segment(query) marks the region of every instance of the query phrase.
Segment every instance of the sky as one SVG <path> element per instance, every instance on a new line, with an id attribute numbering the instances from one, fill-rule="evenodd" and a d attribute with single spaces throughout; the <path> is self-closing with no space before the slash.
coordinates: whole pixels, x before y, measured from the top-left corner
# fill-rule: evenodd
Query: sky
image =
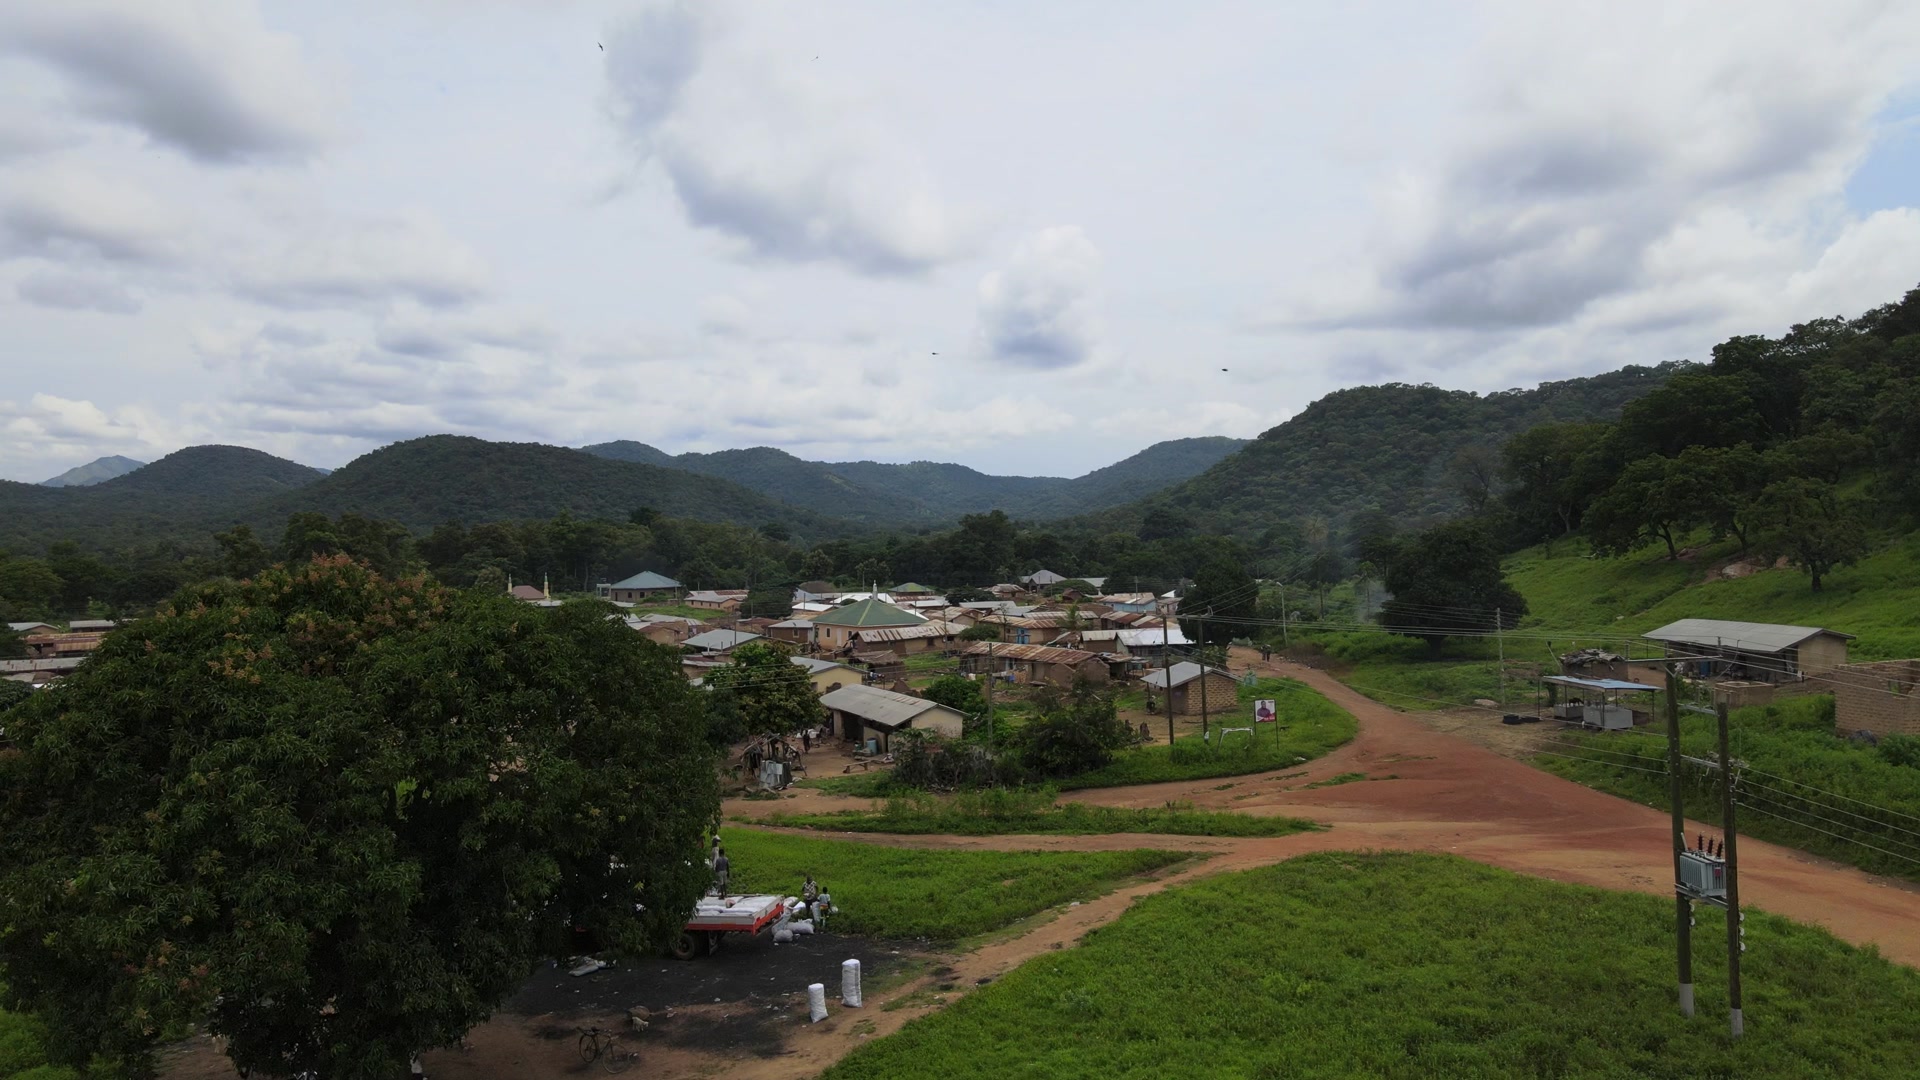
<path id="1" fill-rule="evenodd" d="M 1920 5 L 1908 3 L 1187 3 L 835 0 L 807 3 L 446 0 L 310 3 L 237 0 L 0 0 L 0 478 L 37 481 L 106 453 L 149 460 L 189 444 L 236 443 L 327 468 L 393 441 L 442 432 L 569 445 L 632 438 L 674 452 L 770 445 L 819 460 L 953 460 L 995 473 L 1078 475 L 1168 438 L 1261 433 L 1338 387 L 1401 381 L 1485 392 L 1707 354 L 1715 341 L 1878 306 L 1920 284 Z"/>

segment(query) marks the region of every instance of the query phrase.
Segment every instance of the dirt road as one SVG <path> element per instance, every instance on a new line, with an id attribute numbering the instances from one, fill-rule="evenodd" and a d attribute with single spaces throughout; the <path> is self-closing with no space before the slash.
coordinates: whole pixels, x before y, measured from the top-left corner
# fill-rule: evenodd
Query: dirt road
<path id="1" fill-rule="evenodd" d="M 1085 932 L 1118 916 L 1135 898 L 1203 875 L 1268 864 L 1312 850 L 1397 849 L 1452 853 L 1506 869 L 1563 881 L 1663 895 L 1671 889 L 1670 823 L 1666 814 L 1569 782 L 1363 697 L 1320 671 L 1277 660 L 1263 663 L 1252 650 L 1234 650 L 1233 666 L 1300 679 L 1351 712 L 1359 722 L 1356 739 L 1327 756 L 1287 773 L 1075 792 L 1074 801 L 1143 808 L 1180 800 L 1204 808 L 1306 817 L 1331 825 L 1326 831 L 1257 839 L 1157 836 L 839 837 L 897 846 L 1039 850 L 1107 850 L 1147 846 L 1208 852 L 1209 860 L 1068 909 L 1056 918 L 966 954 L 935 958 L 935 973 L 870 998 L 865 1010 L 836 1010 L 832 1020 L 809 1027 L 793 1013 L 793 1003 L 761 1007 L 782 1036 L 778 1048 L 751 1055 L 699 1052 L 696 1041 L 649 1045 L 645 1060 L 649 1077 L 723 1075 L 751 1080 L 783 1080 L 814 1075 L 846 1053 L 1047 951 L 1070 946 Z M 1740 845 L 1743 902 L 1825 928 L 1846 941 L 1877 945 L 1888 958 L 1920 967 L 1920 889 L 1749 838 Z M 552 1018 L 505 1015 L 474 1031 L 475 1052 L 429 1055 L 429 1072 L 448 1080 L 577 1075 L 552 1045 L 528 1054 L 528 1042 L 554 1026 Z M 726 813 L 761 818 L 771 812 L 842 808 L 860 803 L 800 788 L 790 800 L 730 800 Z M 1370 779 L 1320 787 L 1308 785 L 1353 772 Z M 1688 834 L 1717 830 L 1695 820 Z M 181 1071 L 175 1077 L 216 1074 Z"/>

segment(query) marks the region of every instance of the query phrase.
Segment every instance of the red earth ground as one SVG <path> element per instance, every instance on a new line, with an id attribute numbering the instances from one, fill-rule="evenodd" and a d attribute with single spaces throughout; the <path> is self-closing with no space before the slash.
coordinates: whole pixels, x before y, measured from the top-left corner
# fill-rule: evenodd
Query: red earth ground
<path id="1" fill-rule="evenodd" d="M 1065 910 L 969 952 L 932 957 L 933 972 L 870 996 L 863 1010 L 834 1009 L 828 1022 L 806 1025 L 800 986 L 769 990 L 769 998 L 706 1004 L 676 1013 L 674 1038 L 655 1031 L 635 1039 L 643 1055 L 635 1074 L 656 1077 L 723 1076 L 767 1080 L 813 1076 L 868 1039 L 880 1037 L 1042 953 L 1071 946 L 1087 931 L 1120 915 L 1135 898 L 1209 874 L 1269 864 L 1308 851 L 1397 849 L 1450 853 L 1521 873 L 1620 890 L 1665 894 L 1671 889 L 1670 820 L 1665 813 L 1571 783 L 1478 743 L 1503 740 L 1462 738 L 1364 697 L 1321 671 L 1235 649 L 1233 666 L 1300 679 L 1352 713 L 1359 722 L 1356 739 L 1324 757 L 1284 773 L 1074 792 L 1074 801 L 1145 808 L 1182 800 L 1196 807 L 1311 818 L 1332 828 L 1277 838 L 1238 839 L 1155 835 L 924 837 L 842 834 L 844 840 L 917 847 L 1076 851 L 1152 847 L 1209 853 L 1208 858 Z M 1824 928 L 1848 942 L 1876 945 L 1889 959 L 1920 967 L 1920 889 L 1750 838 L 1740 844 L 1742 902 Z M 439 1080 L 545 1080 L 583 1074 L 571 1042 L 552 1035 L 590 1022 L 613 1024 L 614 1012 L 502 1013 L 470 1034 L 471 1050 L 428 1054 L 428 1071 Z M 731 800 L 727 814 L 753 817 L 779 811 L 844 808 L 862 803 L 800 788 L 790 800 Z M 234 1076 L 203 1042 L 177 1048 L 163 1074 L 176 1080 Z M 769 1027 L 752 1037 L 757 1053 L 741 1053 L 738 1038 L 721 1036 L 750 1007 Z M 1371 779 L 1316 788 L 1315 781 L 1361 772 Z M 696 1024 L 712 1025 L 712 1041 L 686 1034 Z M 1717 831 L 1709 822 L 1689 821 L 1688 833 Z M 821 758 L 814 774 L 833 772 Z M 1440 725 L 1460 729 L 1457 716 Z"/>

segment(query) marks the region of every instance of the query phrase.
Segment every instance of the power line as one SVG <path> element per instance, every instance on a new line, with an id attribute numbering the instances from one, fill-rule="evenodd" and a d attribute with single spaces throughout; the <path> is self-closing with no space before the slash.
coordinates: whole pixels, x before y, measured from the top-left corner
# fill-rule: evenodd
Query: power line
<path id="1" fill-rule="evenodd" d="M 1839 834 L 1807 824 L 1791 817 L 1769 811 L 1754 803 L 1743 801 L 1738 804 L 1743 808 L 1830 836 L 1836 839 L 1873 850 L 1920 868 L 1920 860 L 1888 850 L 1855 838 Z"/>

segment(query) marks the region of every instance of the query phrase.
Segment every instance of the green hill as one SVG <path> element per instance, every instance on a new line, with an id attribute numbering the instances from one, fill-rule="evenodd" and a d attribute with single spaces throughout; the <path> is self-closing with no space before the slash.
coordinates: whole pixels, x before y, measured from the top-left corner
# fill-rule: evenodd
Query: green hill
<path id="1" fill-rule="evenodd" d="M 1337 522 L 1360 510 L 1378 507 L 1406 521 L 1449 514 L 1464 508 L 1447 469 L 1456 452 L 1473 445 L 1496 450 L 1509 437 L 1543 422 L 1611 419 L 1627 403 L 1658 387 L 1676 365 L 1651 368 L 1631 366 L 1601 375 L 1482 395 L 1424 385 L 1393 384 L 1352 388 L 1327 395 L 1195 477 L 1086 521 L 1102 531 L 1132 530 L 1153 510 L 1165 508 L 1189 522 L 1195 532 L 1252 535 L 1282 520 L 1318 517 Z"/>
<path id="2" fill-rule="evenodd" d="M 1113 507 L 1200 473 L 1244 445 L 1245 441 L 1217 436 L 1160 442 L 1116 463 L 1077 478 L 990 475 L 965 466 L 926 461 L 898 464 L 864 461 L 828 463 L 808 461 L 772 447 L 670 455 L 644 443 L 622 440 L 583 447 L 584 452 L 609 459 L 684 470 L 722 479 L 824 515 L 879 525 L 945 524 L 967 514 L 999 509 L 1016 518 L 1035 520 L 1065 517 Z"/>
<path id="3" fill-rule="evenodd" d="M 142 467 L 146 463 L 119 455 L 101 457 L 41 482 L 41 486 L 56 487 L 79 487 L 98 483 L 125 474 Z"/>
<path id="4" fill-rule="evenodd" d="M 0 547 L 35 551 L 58 539 L 74 539 L 95 547 L 142 545 L 166 538 L 203 537 L 206 532 L 241 517 L 249 507 L 263 500 L 299 490 L 322 478 L 323 472 L 249 448 L 211 445 L 185 448 L 126 474 L 87 486 L 57 488 L 0 482 Z"/>
<path id="5" fill-rule="evenodd" d="M 644 506 L 675 517 L 750 525 L 778 522 L 800 531 L 844 530 L 831 516 L 797 508 L 726 481 L 681 470 L 606 458 L 577 450 L 540 444 L 493 442 L 465 436 L 438 435 L 396 443 L 364 455 L 301 491 L 248 506 L 245 519 L 270 526 L 295 511 L 352 512 L 396 521 L 417 530 L 448 521 L 476 522 L 551 517 L 564 512 L 575 516 L 625 519 L 633 509 Z"/>

